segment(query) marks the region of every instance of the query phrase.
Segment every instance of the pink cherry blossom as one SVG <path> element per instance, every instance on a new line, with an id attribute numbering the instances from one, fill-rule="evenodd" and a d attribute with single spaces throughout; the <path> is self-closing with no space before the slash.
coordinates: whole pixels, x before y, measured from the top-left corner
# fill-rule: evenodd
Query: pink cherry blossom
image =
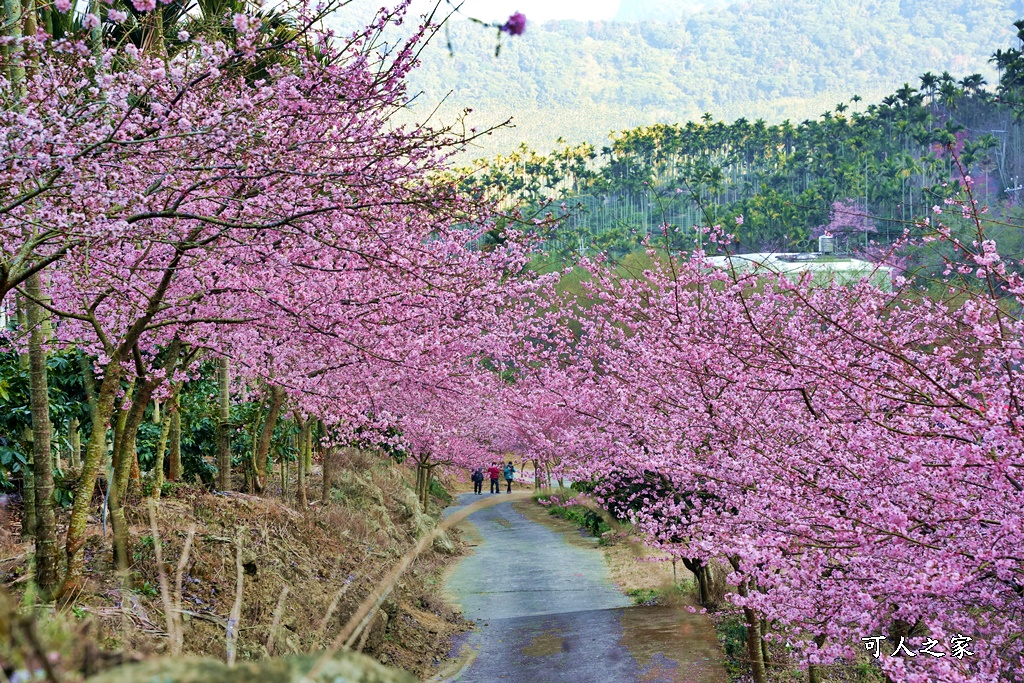
<path id="1" fill-rule="evenodd" d="M 519 12 L 515 12 L 508 19 L 505 24 L 501 26 L 501 31 L 517 36 L 522 35 L 525 31 L 527 21 L 525 15 Z"/>

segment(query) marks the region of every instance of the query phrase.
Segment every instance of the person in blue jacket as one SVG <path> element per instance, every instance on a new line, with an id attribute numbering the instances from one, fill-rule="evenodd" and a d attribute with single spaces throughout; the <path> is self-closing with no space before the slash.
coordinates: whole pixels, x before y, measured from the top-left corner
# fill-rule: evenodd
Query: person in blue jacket
<path id="1" fill-rule="evenodd" d="M 504 468 L 504 477 L 506 481 L 507 485 L 507 493 L 511 494 L 512 490 L 512 484 L 516 472 L 516 468 L 512 465 L 514 464 L 510 460 Z"/>

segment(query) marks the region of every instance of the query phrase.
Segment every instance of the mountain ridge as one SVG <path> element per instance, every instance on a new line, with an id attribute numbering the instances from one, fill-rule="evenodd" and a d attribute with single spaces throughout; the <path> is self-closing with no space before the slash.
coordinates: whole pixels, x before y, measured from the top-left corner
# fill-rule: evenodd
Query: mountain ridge
<path id="1" fill-rule="evenodd" d="M 557 21 L 528 25 L 526 35 L 504 39 L 495 58 L 495 34 L 461 21 L 447 27 L 448 48 L 443 32 L 422 53 L 422 65 L 411 74 L 410 91 L 423 93 L 414 117 L 443 100 L 442 121 L 465 108 L 475 109 L 469 123 L 482 128 L 514 116 L 518 128 L 496 132 L 469 156 L 487 156 L 514 148 L 524 141 L 540 149 L 550 149 L 559 138 L 603 145 L 609 132 L 658 123 L 682 123 L 708 112 L 719 119 L 764 118 L 771 121 L 811 119 L 858 94 L 863 106 L 927 72 L 948 70 L 959 77 L 978 72 L 992 82 L 997 74 L 988 61 L 993 48 L 1008 43 L 1020 4 L 1006 0 L 953 0 L 942 7 L 922 0 L 796 0 L 782 4 L 771 0 L 751 0 L 698 11 L 681 21 Z M 643 10 L 645 0 L 635 0 L 619 12 Z"/>

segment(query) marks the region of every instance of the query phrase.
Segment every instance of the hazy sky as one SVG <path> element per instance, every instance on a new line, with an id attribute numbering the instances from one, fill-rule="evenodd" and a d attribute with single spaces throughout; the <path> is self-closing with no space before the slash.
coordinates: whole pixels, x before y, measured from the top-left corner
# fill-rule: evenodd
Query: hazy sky
<path id="1" fill-rule="evenodd" d="M 523 13 L 529 21 L 542 22 L 555 19 L 571 19 L 588 20 L 611 19 L 617 12 L 621 4 L 621 0 L 465 0 L 462 6 L 463 13 L 488 21 L 503 20 L 516 11 Z M 414 4 L 417 9 L 432 4 L 427 0 L 417 0 Z M 457 0 L 451 0 L 457 5 Z"/>

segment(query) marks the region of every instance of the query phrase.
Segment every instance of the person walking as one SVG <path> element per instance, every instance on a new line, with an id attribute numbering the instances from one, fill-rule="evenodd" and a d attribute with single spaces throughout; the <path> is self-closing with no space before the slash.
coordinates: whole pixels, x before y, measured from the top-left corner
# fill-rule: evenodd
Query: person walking
<path id="1" fill-rule="evenodd" d="M 484 478 L 482 467 L 478 467 L 472 471 L 471 479 L 474 485 L 474 494 L 482 494 L 482 485 Z"/>
<path id="2" fill-rule="evenodd" d="M 490 467 L 488 469 L 488 475 L 490 479 L 490 493 L 500 493 L 500 487 L 499 482 L 500 470 L 496 461 L 491 463 Z"/>
<path id="3" fill-rule="evenodd" d="M 512 491 L 512 484 L 516 472 L 516 468 L 512 465 L 514 464 L 510 460 L 504 468 L 504 477 L 506 481 L 507 485 L 507 490 L 506 492 L 510 494 Z"/>

